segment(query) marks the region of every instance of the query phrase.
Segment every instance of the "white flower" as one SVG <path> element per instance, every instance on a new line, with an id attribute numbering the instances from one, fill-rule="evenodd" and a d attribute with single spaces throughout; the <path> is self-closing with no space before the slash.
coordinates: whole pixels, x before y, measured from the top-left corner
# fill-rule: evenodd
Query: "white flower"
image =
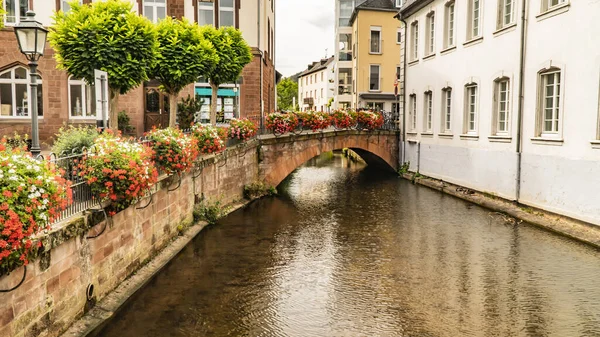
<path id="1" fill-rule="evenodd" d="M 11 169 L 7 172 L 10 174 L 13 174 L 17 172 L 13 169 Z"/>

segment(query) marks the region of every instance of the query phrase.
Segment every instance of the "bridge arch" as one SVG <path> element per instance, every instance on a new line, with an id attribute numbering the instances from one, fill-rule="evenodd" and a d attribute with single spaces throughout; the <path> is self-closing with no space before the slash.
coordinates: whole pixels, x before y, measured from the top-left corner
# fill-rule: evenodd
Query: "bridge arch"
<path id="1" fill-rule="evenodd" d="M 312 133 L 297 135 L 288 134 L 280 137 L 267 136 L 260 139 L 259 154 L 259 178 L 269 185 L 276 186 L 297 168 L 309 160 L 325 152 L 347 148 L 351 149 L 361 156 L 368 165 L 375 166 L 394 172 L 398 170 L 398 142 L 396 132 L 390 131 L 374 131 L 370 132 L 350 130 L 346 131 L 330 131 L 319 133 Z"/>

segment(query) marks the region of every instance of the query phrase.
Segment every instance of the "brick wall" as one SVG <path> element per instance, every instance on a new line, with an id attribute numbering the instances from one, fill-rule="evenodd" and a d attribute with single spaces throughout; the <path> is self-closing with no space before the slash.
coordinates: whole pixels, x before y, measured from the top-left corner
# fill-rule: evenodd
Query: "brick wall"
<path id="1" fill-rule="evenodd" d="M 90 229 L 88 224 L 94 223 L 94 217 L 79 218 L 54 230 L 44 237 L 44 247 L 49 250 L 27 267 L 27 278 L 21 287 L 9 293 L 0 293 L 0 335 L 4 337 L 47 336 L 58 336 L 92 304 L 86 300 L 86 289 L 89 283 L 95 286 L 95 301 L 99 300 L 115 288 L 155 253 L 166 246 L 178 233 L 177 226 L 191 223 L 194 200 L 201 196 L 211 199 L 220 198 L 224 203 L 242 199 L 244 186 L 258 179 L 258 169 L 257 142 L 253 141 L 237 148 L 229 149 L 223 154 L 206 158 L 201 164 L 202 174 L 195 180 L 190 173 L 185 175 L 180 188 L 172 192 L 167 191 L 168 186 L 164 186 L 155 193 L 152 204 L 141 211 L 133 206 L 121 212 L 114 217 L 105 232 L 95 239 L 85 238 L 101 231 L 105 224 L 101 222 Z M 0 289 L 8 289 L 18 283 L 22 275 L 23 267 L 0 279 Z"/>
<path id="2" fill-rule="evenodd" d="M 261 106 L 261 92 L 260 88 L 261 62 L 263 63 L 263 97 L 265 114 L 274 110 L 275 100 L 274 68 L 273 64 L 268 58 L 263 59 L 258 50 L 253 49 L 253 59 L 244 69 L 242 73 L 243 81 L 241 88 L 240 104 L 241 106 L 241 117 L 251 118 L 257 120 L 260 118 Z"/>

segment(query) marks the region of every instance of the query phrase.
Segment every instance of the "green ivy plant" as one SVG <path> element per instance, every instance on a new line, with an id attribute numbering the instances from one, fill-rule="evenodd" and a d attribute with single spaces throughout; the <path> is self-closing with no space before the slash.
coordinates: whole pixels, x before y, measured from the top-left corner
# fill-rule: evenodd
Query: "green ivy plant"
<path id="1" fill-rule="evenodd" d="M 158 44 L 155 26 L 146 18 L 135 13 L 132 9 L 132 2 L 124 0 L 118 0 L 96 1 L 90 4 L 80 5 L 77 0 L 68 2 L 71 8 L 68 12 L 58 11 L 53 16 L 53 24 L 50 28 L 49 41 L 54 50 L 58 68 L 66 70 L 72 77 L 84 79 L 88 83 L 94 83 L 94 69 L 108 72 L 109 85 L 111 130 L 118 130 L 118 96 L 126 93 L 148 79 L 150 70 L 156 62 L 158 57 Z"/>

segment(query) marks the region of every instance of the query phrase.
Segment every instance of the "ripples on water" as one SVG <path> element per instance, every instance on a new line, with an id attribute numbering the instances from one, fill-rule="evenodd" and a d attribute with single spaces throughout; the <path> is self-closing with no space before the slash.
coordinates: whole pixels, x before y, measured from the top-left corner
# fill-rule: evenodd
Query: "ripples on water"
<path id="1" fill-rule="evenodd" d="M 397 178 L 348 162 L 341 155 L 317 157 L 298 170 L 282 184 L 282 196 L 260 200 L 222 220 L 218 225 L 205 230 L 116 316 L 100 336 L 436 336 L 442 337 L 471 336 L 600 336 L 600 255 L 598 251 L 528 226 L 510 226 L 489 217 L 487 210 Z"/>

